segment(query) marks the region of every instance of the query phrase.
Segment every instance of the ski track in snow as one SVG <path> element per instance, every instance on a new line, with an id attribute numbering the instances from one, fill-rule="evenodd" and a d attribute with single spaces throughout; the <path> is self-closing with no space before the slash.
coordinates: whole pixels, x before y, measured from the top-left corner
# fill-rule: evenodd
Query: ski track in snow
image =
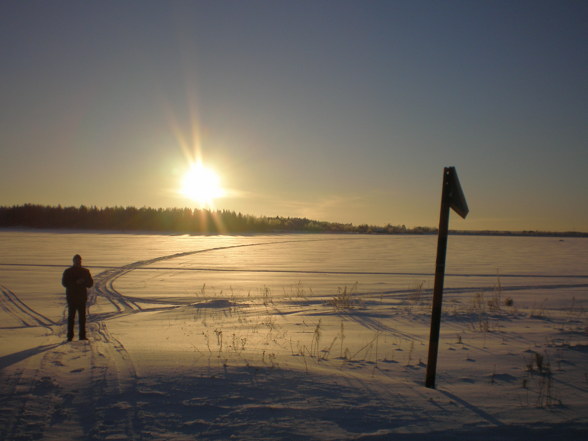
<path id="1" fill-rule="evenodd" d="M 162 261 L 203 253 L 228 249 L 259 246 L 297 242 L 305 242 L 325 240 L 328 239 L 308 239 L 310 240 L 267 242 L 227 246 L 177 253 L 158 257 L 151 259 L 134 262 L 121 267 L 107 270 L 95 276 L 94 292 L 98 295 L 102 295 L 112 303 L 119 312 L 137 312 L 143 309 L 137 304 L 138 300 L 142 303 L 162 303 L 162 301 L 135 298 L 122 295 L 113 286 L 115 280 L 131 271 Z M 91 296 L 89 300 L 90 307 L 95 301 L 95 297 Z M 171 302 L 163 302 L 168 304 Z"/>
<path id="2" fill-rule="evenodd" d="M 0 439 L 13 440 L 46 439 L 50 440 L 77 439 L 101 440 L 108 439 L 138 439 L 136 405 L 121 400 L 121 397 L 133 397 L 136 379 L 135 369 L 123 345 L 111 335 L 103 321 L 87 324 L 93 341 L 75 341 L 67 343 L 45 345 L 25 352 L 21 366 L 7 374 L 2 365 L 2 377 L 0 411 Z M 43 326 L 49 330 L 48 335 L 65 337 L 61 323 L 55 323 L 26 305 L 10 290 L 2 286 L 1 304 L 3 309 L 22 323 L 23 327 Z M 21 360 L 15 355 L 14 362 Z"/>
<path id="3" fill-rule="evenodd" d="M 2 419 L 1 439 L 86 439 L 93 440 L 116 439 L 139 440 L 134 403 L 123 401 L 121 397 L 133 397 L 132 391 L 135 387 L 136 376 L 132 362 L 121 344 L 109 334 L 103 323 L 90 325 L 90 332 L 97 338 L 87 342 L 78 341 L 51 346 L 38 360 L 27 359 L 25 368 L 17 370 L 3 386 Z"/>
<path id="4" fill-rule="evenodd" d="M 117 268 L 105 271 L 96 276 L 95 289 L 96 293 L 105 297 L 116 307 L 118 312 L 137 312 L 143 310 L 136 302 L 150 304 L 170 304 L 170 301 L 125 296 L 118 292 L 113 285 L 116 279 L 134 270 L 138 270 L 155 263 L 196 254 L 235 248 L 270 245 L 297 242 L 325 241 L 330 239 L 310 239 L 301 241 L 290 241 L 267 242 L 219 247 L 173 254 L 136 262 Z M 340 315 L 376 332 L 385 332 L 409 340 L 422 340 L 413 335 L 402 332 L 383 323 L 375 317 L 356 312 L 354 314 L 342 313 Z M 271 270 L 225 269 L 220 268 L 213 271 L 239 272 L 266 272 L 324 274 L 343 274 L 352 275 L 356 274 L 417 275 L 432 275 L 421 273 L 372 273 L 328 271 Z M 586 288 L 588 284 L 558 284 L 511 286 L 502 286 L 501 291 L 519 291 L 537 289 Z M 411 289 L 393 290 L 361 293 L 357 293 L 357 297 L 380 295 L 394 295 L 395 299 L 407 298 L 419 289 Z M 444 289 L 445 294 L 459 294 L 475 292 L 492 292 L 497 286 L 487 286 L 467 287 L 463 288 L 457 287 Z M 507 275 L 506 277 L 552 278 L 561 276 L 521 275 Z M 273 302 L 271 308 L 281 317 L 285 314 Z M 157 267 L 150 267 L 149 270 L 177 270 L 177 268 Z M 470 274 L 449 274 L 445 276 L 468 277 L 474 277 Z M 572 278 L 587 278 L 586 274 L 585 275 L 565 276 Z M 497 277 L 495 274 L 491 275 L 486 274 L 479 277 Z M 198 271 L 206 271 L 206 269 L 194 269 Z"/>
<path id="5" fill-rule="evenodd" d="M 56 324 L 51 320 L 31 308 L 19 299 L 11 290 L 4 286 L 0 285 L 0 308 L 18 320 L 25 327 L 29 327 L 42 326 L 48 328 Z"/>

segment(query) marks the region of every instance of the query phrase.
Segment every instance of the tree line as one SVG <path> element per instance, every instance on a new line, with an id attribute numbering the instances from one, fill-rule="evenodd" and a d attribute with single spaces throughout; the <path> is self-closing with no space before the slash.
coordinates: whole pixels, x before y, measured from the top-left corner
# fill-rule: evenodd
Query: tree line
<path id="1" fill-rule="evenodd" d="M 408 228 L 404 225 L 395 225 L 377 226 L 364 224 L 356 225 L 312 220 L 305 218 L 254 216 L 227 210 L 215 210 L 184 208 L 160 208 L 112 207 L 100 208 L 93 206 L 89 207 L 82 205 L 78 207 L 49 206 L 26 204 L 21 206 L 0 206 L 0 228 L 17 227 L 47 229 L 66 229 L 124 231 L 141 231 L 157 233 L 222 234 L 279 233 L 345 233 L 368 234 L 437 234 L 437 228 L 419 227 Z M 469 235 L 545 236 L 558 237 L 588 237 L 587 232 L 554 232 L 530 230 L 524 231 L 511 231 L 473 230 L 461 231 L 451 230 L 450 234 Z"/>
<path id="2" fill-rule="evenodd" d="M 424 227 L 408 228 L 404 225 L 398 226 L 387 225 L 382 227 L 364 224 L 358 225 L 318 221 L 305 218 L 253 216 L 226 210 L 217 210 L 182 208 L 164 208 L 108 207 L 104 208 L 80 206 L 76 207 L 49 206 L 27 204 L 0 208 L 0 227 L 18 227 L 60 229 L 106 230 L 117 231 L 140 231 L 170 233 L 211 234 L 283 233 L 347 233 L 380 234 L 422 234 L 435 233 L 435 229 Z"/>

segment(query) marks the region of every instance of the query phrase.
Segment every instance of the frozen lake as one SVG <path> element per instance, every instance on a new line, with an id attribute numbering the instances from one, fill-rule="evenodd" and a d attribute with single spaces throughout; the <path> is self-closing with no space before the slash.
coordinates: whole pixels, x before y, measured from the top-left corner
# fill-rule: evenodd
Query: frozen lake
<path id="1" fill-rule="evenodd" d="M 288 440 L 442 440 L 503 439 L 584 440 L 588 422 L 586 371 L 588 352 L 586 309 L 588 301 L 588 239 L 453 236 L 449 238 L 436 391 L 424 387 L 437 237 L 431 236 L 295 235 L 239 236 L 167 236 L 163 235 L 0 231 L 0 438 L 8 440 L 50 439 L 141 440 L 197 439 Z M 89 304 L 88 341 L 65 342 L 65 296 L 60 277 L 76 252 L 82 255 L 95 280 Z"/>
<path id="2" fill-rule="evenodd" d="M 276 297 L 292 295 L 303 289 L 306 296 L 329 296 L 346 287 L 363 296 L 401 296 L 416 290 L 430 291 L 432 287 L 437 236 L 278 235 L 262 236 L 174 236 L 158 235 L 1 231 L 0 236 L 0 282 L 33 306 L 37 299 L 44 303 L 49 296 L 59 308 L 63 307 L 60 280 L 63 269 L 71 264 L 71 256 L 79 252 L 94 276 L 105 276 L 119 293 L 139 299 L 190 303 L 205 290 L 208 296 L 257 296 L 268 290 Z M 516 298 L 520 305 L 529 307 L 536 301 L 551 308 L 564 308 L 573 301 L 576 306 L 585 306 L 588 296 L 588 238 L 449 236 L 445 285 L 446 296 L 461 296 L 493 291 L 499 284 L 504 294 Z"/>

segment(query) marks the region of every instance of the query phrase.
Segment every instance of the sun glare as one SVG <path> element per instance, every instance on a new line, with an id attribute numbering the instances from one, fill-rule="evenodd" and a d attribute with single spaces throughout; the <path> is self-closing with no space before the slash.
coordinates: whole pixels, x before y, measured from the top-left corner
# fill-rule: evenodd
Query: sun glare
<path id="1" fill-rule="evenodd" d="M 208 207 L 212 206 L 214 200 L 224 196 L 225 192 L 221 185 L 220 178 L 215 171 L 205 166 L 200 162 L 192 165 L 184 176 L 182 184 L 182 194 L 203 206 Z"/>

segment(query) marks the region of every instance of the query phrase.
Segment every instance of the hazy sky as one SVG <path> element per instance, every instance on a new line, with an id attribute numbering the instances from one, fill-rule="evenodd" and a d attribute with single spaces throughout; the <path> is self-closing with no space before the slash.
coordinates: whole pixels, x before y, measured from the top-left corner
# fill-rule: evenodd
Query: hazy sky
<path id="1" fill-rule="evenodd" d="M 198 149 L 205 164 L 215 169 L 230 194 L 216 201 L 216 207 L 257 215 L 297 216 L 338 222 L 437 226 L 443 166 L 455 166 L 471 211 L 466 221 L 452 215 L 450 227 L 464 229 L 588 230 L 588 1 L 524 1 L 274 1 L 2 1 L 0 5 L 0 206 L 27 203 L 106 206 L 197 207 L 177 191 L 189 164 L 184 151 Z"/>

